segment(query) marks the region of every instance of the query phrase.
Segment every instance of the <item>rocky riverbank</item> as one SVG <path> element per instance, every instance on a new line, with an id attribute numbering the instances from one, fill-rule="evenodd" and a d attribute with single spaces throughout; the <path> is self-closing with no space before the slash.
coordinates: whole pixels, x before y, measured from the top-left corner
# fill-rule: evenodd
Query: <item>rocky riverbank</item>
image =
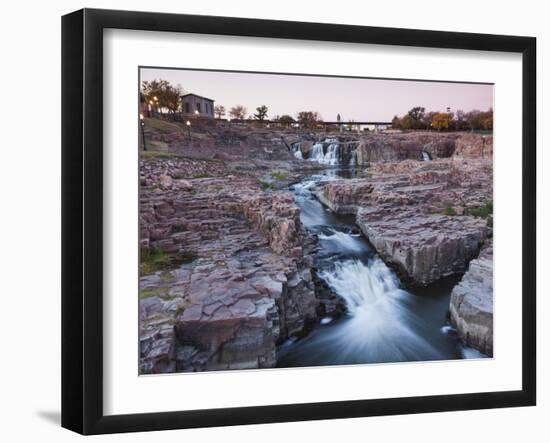
<path id="1" fill-rule="evenodd" d="M 456 327 L 459 337 L 466 345 L 477 349 L 489 356 L 493 357 L 493 252 L 492 241 L 487 241 L 484 245 L 478 258 L 470 262 L 469 267 L 459 284 L 455 286 L 452 292 L 450 306 L 450 316 L 452 324 Z"/>
<path id="2" fill-rule="evenodd" d="M 318 302 L 314 292 L 311 270 L 311 259 L 303 248 L 308 246 L 308 240 L 304 239 L 297 208 L 289 192 L 262 191 L 261 183 L 256 177 L 231 175 L 221 164 L 195 160 L 172 159 L 168 165 L 165 160 L 142 160 L 142 187 L 140 203 L 142 250 L 140 288 L 141 294 L 140 311 L 141 373 L 270 367 L 275 365 L 275 345 L 289 336 L 302 333 L 316 318 Z M 201 178 L 177 178 L 196 175 Z"/>

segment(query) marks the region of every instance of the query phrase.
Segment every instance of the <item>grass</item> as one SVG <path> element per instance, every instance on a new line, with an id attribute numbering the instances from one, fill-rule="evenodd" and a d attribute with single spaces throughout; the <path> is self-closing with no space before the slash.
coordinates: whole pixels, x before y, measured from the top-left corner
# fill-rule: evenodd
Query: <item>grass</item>
<path id="1" fill-rule="evenodd" d="M 140 252 L 140 275 L 148 275 L 158 271 L 173 267 L 194 260 L 197 256 L 192 252 L 168 252 L 155 248 L 142 248 Z"/>
<path id="2" fill-rule="evenodd" d="M 275 180 L 282 181 L 287 180 L 289 176 L 289 173 L 285 171 L 273 171 L 272 173 L 271 171 L 271 175 Z"/>
<path id="3" fill-rule="evenodd" d="M 471 208 L 467 210 L 468 215 L 471 215 L 476 217 L 480 217 L 486 219 L 491 218 L 492 220 L 493 208 L 493 204 L 492 200 L 490 200 L 483 206 L 475 208 Z"/>
<path id="4" fill-rule="evenodd" d="M 169 133 L 186 131 L 186 127 L 182 123 L 174 122 L 170 122 L 165 120 L 154 118 L 147 118 L 147 116 L 144 120 L 146 130 L 152 130 L 152 132 L 169 134 Z"/>
<path id="5" fill-rule="evenodd" d="M 146 288 L 140 289 L 139 294 L 140 299 L 143 299 L 155 296 L 157 296 L 161 298 L 165 298 L 166 297 L 166 293 L 168 289 L 167 287 L 162 286 L 160 287 Z"/>
<path id="6" fill-rule="evenodd" d="M 265 181 L 260 180 L 259 182 L 260 184 L 261 189 L 264 190 L 273 189 L 273 184 Z"/>
<path id="7" fill-rule="evenodd" d="M 443 215 L 449 216 L 453 216 L 457 215 L 456 211 L 455 210 L 452 206 L 446 206 L 443 211 Z"/>

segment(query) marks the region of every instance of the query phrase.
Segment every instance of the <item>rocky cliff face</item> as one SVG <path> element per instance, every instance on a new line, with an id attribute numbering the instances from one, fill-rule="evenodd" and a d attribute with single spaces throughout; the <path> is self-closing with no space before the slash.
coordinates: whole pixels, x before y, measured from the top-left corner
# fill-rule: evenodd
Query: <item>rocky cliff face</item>
<path id="1" fill-rule="evenodd" d="M 144 253 L 168 260 L 168 270 L 142 269 L 140 281 L 141 298 L 140 305 L 141 369 L 143 373 L 270 367 L 275 365 L 275 345 L 290 335 L 300 333 L 315 319 L 318 305 L 313 286 L 310 259 L 304 253 L 299 213 L 290 194 L 285 192 L 262 192 L 255 177 L 236 176 L 178 179 L 182 171 L 189 171 L 189 165 L 181 165 L 174 159 L 169 170 L 160 166 L 166 163 L 152 160 L 142 165 L 141 220 L 141 243 Z"/>
<path id="2" fill-rule="evenodd" d="M 479 158 L 493 158 L 493 139 L 492 135 L 486 135 L 470 134 L 466 133 L 457 138 L 456 143 L 456 148 L 454 151 L 454 156 L 458 157 Z"/>
<path id="3" fill-rule="evenodd" d="M 417 133 L 375 134 L 363 135 L 358 150 L 358 160 L 360 164 L 364 164 L 368 162 L 391 161 L 397 161 L 409 159 L 422 159 L 422 151 L 428 152 L 432 158 L 447 158 L 453 155 L 458 135 L 453 133 L 446 134 L 420 132 Z"/>
<path id="4" fill-rule="evenodd" d="M 452 324 L 456 327 L 459 337 L 466 345 L 477 349 L 488 356 L 493 356 L 493 249 L 491 240 L 484 245 L 478 258 L 470 262 L 468 270 L 452 292 L 450 306 L 450 316 Z"/>
<path id="5" fill-rule="evenodd" d="M 362 135 L 357 150 L 358 164 L 389 161 L 393 162 L 411 159 L 418 160 L 422 158 L 422 151 L 427 152 L 432 159 L 450 158 L 454 155 L 461 157 L 492 157 L 492 136 L 485 136 L 467 133 L 440 133 L 413 132 L 409 133 L 379 134 Z"/>

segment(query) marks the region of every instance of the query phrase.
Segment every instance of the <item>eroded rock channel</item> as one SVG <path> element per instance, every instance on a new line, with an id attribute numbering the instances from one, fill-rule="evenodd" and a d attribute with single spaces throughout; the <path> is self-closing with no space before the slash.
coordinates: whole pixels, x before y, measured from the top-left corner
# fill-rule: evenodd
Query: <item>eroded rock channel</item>
<path id="1" fill-rule="evenodd" d="M 202 156 L 176 150 L 169 156 L 150 156 L 141 160 L 140 224 L 141 228 L 140 307 L 140 372 L 153 373 L 449 359 L 492 355 L 492 217 L 492 143 L 482 142 L 475 135 L 404 135 L 397 138 L 374 136 L 359 140 L 302 135 L 282 135 L 266 132 L 238 142 L 238 149 L 221 149 L 216 145 L 217 158 L 208 155 L 207 145 Z"/>

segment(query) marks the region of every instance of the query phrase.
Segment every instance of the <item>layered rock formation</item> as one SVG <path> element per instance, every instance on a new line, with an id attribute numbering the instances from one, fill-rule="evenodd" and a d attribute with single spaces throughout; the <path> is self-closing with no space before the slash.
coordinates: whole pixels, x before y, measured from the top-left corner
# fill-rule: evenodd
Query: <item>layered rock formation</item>
<path id="1" fill-rule="evenodd" d="M 357 222 L 364 233 L 384 260 L 395 267 L 403 280 L 417 284 L 425 285 L 447 276 L 464 272 L 469 262 L 477 256 L 481 245 L 487 234 L 486 220 L 467 216 L 460 217 L 437 214 L 425 214 L 412 209 L 388 206 L 373 208 L 361 208 L 357 214 Z"/>
<path id="2" fill-rule="evenodd" d="M 362 135 L 357 150 L 357 158 L 359 164 L 388 161 L 394 162 L 410 159 L 418 160 L 422 158 L 422 152 L 428 153 L 431 159 L 449 158 L 453 156 L 476 158 L 492 158 L 492 136 L 487 136 L 468 133 L 444 133 L 422 132 L 410 132 L 408 133 L 376 134 Z"/>
<path id="3" fill-rule="evenodd" d="M 485 219 L 469 214 L 492 201 L 492 172 L 490 159 L 465 159 L 461 158 L 424 162 L 410 160 L 372 165 L 370 177 L 358 179 L 332 181 L 326 184 L 317 193 L 318 198 L 335 212 L 356 214 L 357 224 L 383 258 L 394 266 L 404 280 L 411 283 L 425 285 L 448 275 L 465 272 L 469 261 L 478 255 L 480 247 L 490 230 Z"/>
<path id="4" fill-rule="evenodd" d="M 456 142 L 460 135 L 456 133 L 437 133 L 417 132 L 419 133 L 370 134 L 362 137 L 357 151 L 359 164 L 364 164 L 368 162 L 391 161 L 399 161 L 409 159 L 422 159 L 422 151 L 429 153 L 430 157 L 434 159 L 441 158 L 447 158 L 452 156 L 456 147 Z"/>
<path id="5" fill-rule="evenodd" d="M 270 367 L 275 365 L 275 345 L 290 335 L 301 333 L 316 317 L 318 302 L 314 294 L 310 259 L 304 253 L 299 213 L 290 194 L 285 192 L 262 193 L 257 178 L 242 176 L 231 176 L 188 179 L 180 178 L 189 168 L 172 159 L 171 174 L 151 161 L 142 166 L 141 221 L 141 242 L 143 253 L 167 259 L 168 266 L 158 271 L 142 266 L 140 307 L 141 367 L 142 373 Z M 194 162 L 197 169 L 201 162 Z"/>
<path id="6" fill-rule="evenodd" d="M 460 281 L 454 288 L 451 295 L 450 310 L 450 317 L 452 324 L 456 327 L 459 337 L 466 345 L 477 349 L 488 356 L 493 356 L 493 254 L 492 241 L 488 241 L 483 247 L 478 258 L 470 262 L 468 270 Z"/>

